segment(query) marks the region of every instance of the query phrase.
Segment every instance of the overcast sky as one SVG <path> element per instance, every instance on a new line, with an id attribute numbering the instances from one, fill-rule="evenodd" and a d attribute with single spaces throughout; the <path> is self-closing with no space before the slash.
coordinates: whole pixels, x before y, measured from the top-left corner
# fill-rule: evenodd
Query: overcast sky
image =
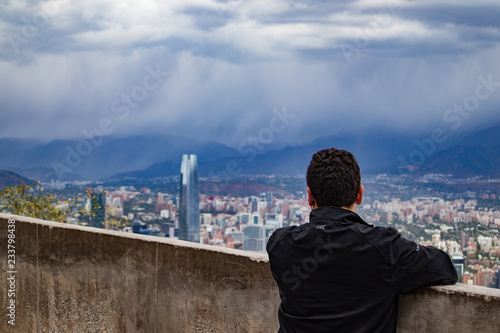
<path id="1" fill-rule="evenodd" d="M 203 0 L 121 0 L 49 1 L 1 0 L 0 8 L 0 137 L 27 137 L 48 140 L 59 138 L 85 138 L 84 132 L 101 127 L 109 134 L 122 135 L 130 133 L 161 132 L 182 135 L 202 141 L 211 139 L 234 147 L 248 136 L 260 134 L 267 141 L 271 131 L 273 143 L 307 141 L 319 136 L 347 133 L 376 126 L 402 131 L 426 133 L 437 127 L 461 131 L 500 122 L 500 78 L 500 1 L 304 1 L 266 0 L 225 1 Z M 453 104 L 465 104 L 467 109 L 453 112 Z"/>

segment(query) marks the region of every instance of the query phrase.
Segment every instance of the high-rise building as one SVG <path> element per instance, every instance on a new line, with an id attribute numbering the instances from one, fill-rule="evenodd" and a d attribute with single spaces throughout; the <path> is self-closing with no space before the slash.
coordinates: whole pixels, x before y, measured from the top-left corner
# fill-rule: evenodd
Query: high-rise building
<path id="1" fill-rule="evenodd" d="M 250 214 L 248 213 L 241 213 L 236 216 L 237 217 L 237 221 L 242 223 L 246 224 L 250 222 Z"/>
<path id="2" fill-rule="evenodd" d="M 252 214 L 250 222 L 250 224 L 258 225 L 256 224 L 263 224 L 261 223 L 261 219 L 259 215 L 260 214 Z"/>
<path id="3" fill-rule="evenodd" d="M 500 270 L 497 270 L 495 273 L 495 278 L 494 283 L 492 287 L 495 288 L 500 289 Z"/>
<path id="4" fill-rule="evenodd" d="M 452 256 L 452 262 L 456 269 L 458 275 L 463 275 L 464 273 L 465 264 L 465 260 L 463 256 L 458 254 L 456 254 Z"/>
<path id="5" fill-rule="evenodd" d="M 180 187 L 179 223 L 179 239 L 199 243 L 200 241 L 200 224 L 199 201 L 198 173 L 197 156 L 193 154 L 185 154 L 182 158 L 181 168 Z"/>
<path id="6" fill-rule="evenodd" d="M 266 242 L 265 233 L 265 225 L 247 225 L 244 230 L 243 235 L 243 249 L 250 251 L 258 251 L 260 252 L 265 251 Z"/>
<path id="7" fill-rule="evenodd" d="M 101 191 L 96 192 L 90 192 L 90 204 L 91 212 L 90 221 L 92 227 L 102 228 L 106 228 L 106 193 Z"/>

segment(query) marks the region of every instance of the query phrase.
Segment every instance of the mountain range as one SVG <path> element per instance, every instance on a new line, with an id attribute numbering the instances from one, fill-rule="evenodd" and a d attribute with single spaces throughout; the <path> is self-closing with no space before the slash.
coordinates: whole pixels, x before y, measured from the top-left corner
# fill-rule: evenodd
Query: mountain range
<path id="1" fill-rule="evenodd" d="M 475 176 L 500 177 L 500 123 L 489 128 L 478 130 L 460 137 L 442 136 L 436 142 L 432 136 L 422 136 L 378 130 L 345 136 L 324 136 L 307 143 L 265 150 L 265 144 L 243 142 L 235 149 L 216 142 L 198 142 L 188 138 L 164 134 L 147 134 L 122 137 L 97 137 L 79 140 L 57 140 L 46 142 L 33 140 L 6 138 L 0 139 L 0 170 L 12 171 L 24 177 L 41 181 L 60 180 L 90 180 L 163 177 L 179 174 L 182 154 L 190 153 L 198 156 L 199 172 L 201 177 L 219 176 L 226 177 L 241 175 L 272 174 L 304 175 L 313 153 L 323 148 L 334 147 L 350 150 L 355 156 L 364 174 L 412 174 L 439 173 L 452 174 L 458 178 Z"/>

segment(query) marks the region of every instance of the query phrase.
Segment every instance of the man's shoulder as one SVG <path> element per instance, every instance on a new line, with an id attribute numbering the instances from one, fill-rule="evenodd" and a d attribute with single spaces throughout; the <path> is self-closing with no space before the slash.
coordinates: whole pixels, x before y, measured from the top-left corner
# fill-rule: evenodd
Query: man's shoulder
<path id="1" fill-rule="evenodd" d="M 289 226 L 285 227 L 278 228 L 274 231 L 272 236 L 275 235 L 279 235 L 287 233 L 295 232 L 299 232 L 303 230 L 308 227 L 309 223 L 305 223 L 305 224 Z"/>
<path id="2" fill-rule="evenodd" d="M 350 227 L 351 230 L 359 234 L 368 240 L 377 242 L 382 241 L 386 241 L 392 239 L 401 237 L 401 235 L 396 229 L 391 227 L 373 226 L 354 223 Z"/>
<path id="3" fill-rule="evenodd" d="M 289 226 L 287 227 L 277 228 L 277 229 L 273 231 L 272 235 L 270 236 L 269 241 L 274 240 L 274 241 L 278 241 L 284 236 L 285 236 L 291 232 L 298 231 L 304 228 L 300 228 L 303 226 Z"/>
<path id="4" fill-rule="evenodd" d="M 415 243 L 404 238 L 401 235 L 395 228 L 378 226 L 372 227 L 357 224 L 350 227 L 351 230 L 356 233 L 368 243 L 379 251 L 387 261 L 394 251 L 398 252 L 405 248 L 414 249 L 416 245 Z"/>
<path id="5" fill-rule="evenodd" d="M 295 232 L 299 232 L 306 228 L 308 224 L 302 224 L 304 225 L 296 226 L 291 226 L 279 228 L 274 231 L 271 235 L 268 241 L 267 246 L 267 252 L 270 253 L 272 252 L 272 249 L 288 235 L 291 233 Z"/>

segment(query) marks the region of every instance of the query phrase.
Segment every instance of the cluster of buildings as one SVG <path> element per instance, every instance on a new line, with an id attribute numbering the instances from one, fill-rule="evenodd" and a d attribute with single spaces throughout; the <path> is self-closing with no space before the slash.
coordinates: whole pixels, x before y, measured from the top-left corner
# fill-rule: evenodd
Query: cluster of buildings
<path id="1" fill-rule="evenodd" d="M 432 241 L 427 241 L 422 245 L 431 245 L 444 251 L 452 256 L 452 260 L 463 283 L 489 287 L 500 288 L 500 237 L 496 236 L 487 236 L 479 235 L 476 237 L 469 237 L 466 233 L 462 231 L 460 237 L 460 241 L 450 240 L 445 241 L 441 239 L 441 233 L 437 232 L 432 234 Z"/>
<path id="2" fill-rule="evenodd" d="M 363 205 L 362 209 L 382 212 L 366 218 L 368 222 L 376 223 L 381 221 L 411 223 L 419 223 L 430 224 L 435 222 L 448 224 L 455 223 L 466 223 L 477 222 L 486 227 L 492 226 L 496 228 L 500 227 L 500 211 L 488 210 L 480 210 L 477 208 L 478 202 L 476 199 L 464 200 L 466 199 L 458 199 L 451 201 L 447 201 L 441 198 L 435 197 L 415 197 L 405 202 L 398 198 L 393 198 L 387 202 L 383 202 L 376 200 L 371 204 L 367 205 Z"/>

